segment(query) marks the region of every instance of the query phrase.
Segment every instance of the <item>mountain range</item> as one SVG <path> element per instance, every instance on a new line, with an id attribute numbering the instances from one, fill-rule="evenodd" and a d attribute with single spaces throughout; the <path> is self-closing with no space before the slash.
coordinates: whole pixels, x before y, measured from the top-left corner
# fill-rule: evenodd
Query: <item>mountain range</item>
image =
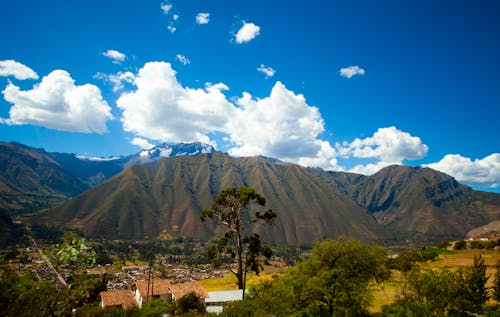
<path id="1" fill-rule="evenodd" d="M 14 143 L 2 143 L 1 189 L 0 210 L 5 210 L 11 215 L 26 212 L 37 212 L 30 221 L 61 227 L 77 227 L 89 236 L 116 239 L 147 239 L 185 237 L 212 239 L 218 230 L 213 225 L 200 222 L 199 217 L 202 210 L 209 207 L 218 191 L 228 187 L 251 186 L 267 198 L 266 207 L 276 211 L 279 219 L 273 227 L 257 226 L 249 229 L 259 233 L 264 239 L 275 243 L 300 244 L 343 235 L 371 241 L 436 241 L 464 237 L 470 230 L 500 218 L 500 194 L 479 192 L 459 183 L 448 175 L 426 168 L 390 166 L 371 176 L 340 172 L 330 172 L 317 168 L 308 168 L 263 157 L 235 158 L 200 143 L 168 146 L 164 145 L 126 157 L 101 159 L 79 157 L 73 154 L 49 153 Z M 17 175 L 22 175 L 28 184 L 39 184 L 29 190 L 25 187 L 11 185 Z M 44 172 L 27 163 L 34 156 L 45 166 Z M 4 188 L 17 191 L 17 201 L 4 193 Z M 45 195 L 32 196 L 40 189 Z M 58 180 L 66 182 L 59 183 L 51 179 L 51 174 Z M 54 197 L 59 198 L 50 200 L 43 197 Z"/>

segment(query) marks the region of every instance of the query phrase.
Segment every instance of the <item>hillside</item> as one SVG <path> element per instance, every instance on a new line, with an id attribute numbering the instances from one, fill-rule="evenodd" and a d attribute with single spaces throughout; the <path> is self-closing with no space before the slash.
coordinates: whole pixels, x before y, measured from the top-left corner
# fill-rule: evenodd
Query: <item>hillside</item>
<path id="1" fill-rule="evenodd" d="M 75 196 L 89 188 L 88 186 L 69 173 L 42 150 L 36 150 L 18 143 L 6 143 L 0 142 L 0 210 L 4 211 L 12 215 L 15 214 L 37 211 L 41 209 L 51 207 L 62 203 L 70 197 Z"/>
<path id="2" fill-rule="evenodd" d="M 214 153 L 191 157 L 178 157 L 166 158 L 152 164 L 130 166 L 124 171 L 101 185 L 90 190 L 60 206 L 40 215 L 34 220 L 60 226 L 71 226 L 80 228 L 89 236 L 97 237 L 142 239 L 147 238 L 188 236 L 205 239 L 213 237 L 213 227 L 200 222 L 199 217 L 202 210 L 210 206 L 215 195 L 222 189 L 232 186 L 252 186 L 267 198 L 266 208 L 272 208 L 278 212 L 278 221 L 273 228 L 255 228 L 265 239 L 279 243 L 299 244 L 341 235 L 346 235 L 365 240 L 385 239 L 389 236 L 383 227 L 377 225 L 374 218 L 351 199 L 300 166 L 272 161 L 260 157 L 244 158 L 233 158 L 223 153 Z"/>
<path id="3" fill-rule="evenodd" d="M 485 224 L 498 217 L 500 213 L 500 202 L 498 194 L 478 192 L 458 183 L 455 179 L 443 173 L 427 168 L 417 168 L 405 166 L 390 166 L 371 176 L 362 176 L 354 174 L 316 171 L 317 175 L 352 198 L 360 206 L 364 207 L 376 218 L 378 223 L 404 238 L 443 240 L 463 237 L 469 230 Z"/>

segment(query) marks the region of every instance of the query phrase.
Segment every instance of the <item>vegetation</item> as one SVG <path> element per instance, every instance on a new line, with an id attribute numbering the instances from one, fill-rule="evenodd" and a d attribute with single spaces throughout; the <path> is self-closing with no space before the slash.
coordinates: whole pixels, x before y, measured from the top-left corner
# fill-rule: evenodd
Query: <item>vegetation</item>
<path id="1" fill-rule="evenodd" d="M 223 316 L 261 316 L 265 315 L 288 316 L 360 316 L 368 314 L 367 309 L 370 297 L 370 292 L 368 286 L 371 281 L 381 282 L 389 277 L 389 271 L 386 265 L 387 254 L 384 248 L 374 245 L 367 245 L 355 240 L 326 240 L 313 248 L 311 257 L 290 270 L 281 277 L 276 277 L 270 281 L 265 281 L 253 289 L 248 299 L 243 302 L 233 304 L 223 312 Z"/>
<path id="2" fill-rule="evenodd" d="M 272 224 L 276 218 L 276 214 L 273 210 L 268 210 L 263 213 L 256 211 L 254 217 L 250 216 L 249 204 L 256 204 L 264 206 L 266 201 L 264 196 L 256 192 L 253 188 L 245 187 L 239 188 L 229 188 L 222 191 L 215 197 L 214 202 L 210 208 L 203 211 L 201 215 L 202 222 L 208 218 L 215 220 L 216 224 L 222 225 L 226 228 L 226 232 L 218 241 L 216 246 L 209 249 L 209 256 L 217 261 L 221 256 L 228 255 L 236 261 L 237 267 L 236 271 L 231 270 L 236 276 L 238 280 L 238 289 L 244 289 L 244 276 L 247 270 L 250 270 L 259 273 L 261 266 L 259 259 L 261 255 L 268 259 L 272 256 L 271 247 L 262 245 L 258 234 L 246 235 L 245 230 L 247 225 L 260 221 Z"/>
<path id="3" fill-rule="evenodd" d="M 442 250 L 428 248 L 402 252 L 397 259 L 389 259 L 387 250 L 377 245 L 368 245 L 356 240 L 345 239 L 333 240 L 328 239 L 316 244 L 303 261 L 281 273 L 272 276 L 268 273 L 252 286 L 245 300 L 231 304 L 224 311 L 221 316 L 462 316 L 474 314 L 485 316 L 499 316 L 500 306 L 494 306 L 499 302 L 500 268 L 499 254 L 495 251 L 477 250 L 451 251 L 447 253 Z M 173 316 L 209 316 L 194 293 L 173 304 L 159 299 L 151 300 L 140 309 L 134 308 L 127 310 L 109 309 L 103 310 L 99 305 L 99 293 L 106 288 L 108 275 L 84 275 L 83 271 L 72 275 L 69 281 L 71 288 L 58 287 L 52 280 L 41 281 L 33 273 L 17 274 L 8 271 L 0 275 L 0 316 L 160 316 L 166 314 Z M 373 289 L 393 285 L 394 293 L 400 295 L 375 311 L 371 309 L 373 301 Z M 184 249 L 185 238 L 160 245 Z M 187 249 L 199 247 L 196 241 L 187 241 Z M 67 234 L 63 239 L 67 243 L 76 239 L 85 242 L 75 235 L 70 241 Z M 456 265 L 452 265 L 443 259 L 454 259 Z M 411 263 L 410 269 L 401 264 Z M 135 248 L 135 256 L 139 254 Z"/>

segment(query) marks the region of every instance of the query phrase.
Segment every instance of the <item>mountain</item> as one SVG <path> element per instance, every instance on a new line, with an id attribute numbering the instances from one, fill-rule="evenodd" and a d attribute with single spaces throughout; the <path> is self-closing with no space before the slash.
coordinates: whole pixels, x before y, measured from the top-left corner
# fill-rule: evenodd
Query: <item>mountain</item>
<path id="1" fill-rule="evenodd" d="M 9 245 L 13 245 L 20 240 L 21 236 L 22 236 L 23 232 L 22 226 L 13 223 L 13 222 L 9 215 L 4 211 L 0 209 L 0 247 L 5 247 Z"/>
<path id="2" fill-rule="evenodd" d="M 208 240 L 214 236 L 214 227 L 200 221 L 199 217 L 202 210 L 209 207 L 217 193 L 227 187 L 251 186 L 267 198 L 266 208 L 274 209 L 278 214 L 278 220 L 273 228 L 258 226 L 254 228 L 264 239 L 278 243 L 301 244 L 325 238 L 345 235 L 365 240 L 385 239 L 389 236 L 385 228 L 376 224 L 375 218 L 351 199 L 304 168 L 297 165 L 271 161 L 261 157 L 243 158 L 233 158 L 226 154 L 217 152 L 196 156 L 166 158 L 150 164 L 128 166 L 124 171 L 97 187 L 93 188 L 61 205 L 39 215 L 33 221 L 60 226 L 78 227 L 90 236 L 117 239 L 139 239 L 165 237 L 189 236 Z"/>
<path id="3" fill-rule="evenodd" d="M 455 238 L 462 238 L 468 231 L 498 218 L 500 211 L 500 195 L 492 193 L 477 192 L 466 186 L 460 184 L 452 177 L 443 173 L 427 168 L 419 168 L 404 166 L 390 166 L 369 177 L 355 174 L 321 171 L 317 169 L 311 170 L 318 176 L 353 199 L 358 205 L 364 208 L 376 218 L 377 222 L 403 238 L 426 240 L 443 240 Z"/>
<path id="4" fill-rule="evenodd" d="M 194 143 L 179 143 L 174 145 L 162 144 L 129 156 L 113 157 L 87 157 L 79 155 L 62 153 L 49 153 L 49 155 L 69 172 L 91 187 L 95 186 L 101 183 L 122 171 L 126 166 L 136 164 L 142 164 L 154 162 L 165 157 L 184 156 L 193 156 L 208 153 L 212 153 L 216 150 L 211 146 L 198 142 Z"/>
<path id="5" fill-rule="evenodd" d="M 470 230 L 500 219 L 500 194 L 475 191 L 461 184 L 450 176 L 430 169 L 400 166 L 390 166 L 371 176 L 340 172 L 328 172 L 318 168 L 306 168 L 265 157 L 233 158 L 201 143 L 170 145 L 165 144 L 128 156 L 104 158 L 91 158 L 61 153 L 50 153 L 15 143 L 0 143 L 0 210 L 12 215 L 31 213 L 57 206 L 36 216 L 33 221 L 63 227 L 79 227 L 90 236 L 134 239 L 188 236 L 208 239 L 214 236 L 214 228 L 199 222 L 199 213 L 211 204 L 215 195 L 222 189 L 232 186 L 251 186 L 266 196 L 269 207 L 279 212 L 278 223 L 271 231 L 258 226 L 255 230 L 276 243 L 309 243 L 314 240 L 345 235 L 367 240 L 399 240 L 434 241 L 463 238 Z"/>
<path id="6" fill-rule="evenodd" d="M 41 209 L 51 207 L 64 202 L 69 198 L 78 194 L 88 189 L 88 186 L 68 172 L 60 165 L 48 155 L 45 151 L 28 147 L 18 143 L 6 143 L 0 142 L 0 210 L 9 213 L 11 215 L 37 211 Z"/>

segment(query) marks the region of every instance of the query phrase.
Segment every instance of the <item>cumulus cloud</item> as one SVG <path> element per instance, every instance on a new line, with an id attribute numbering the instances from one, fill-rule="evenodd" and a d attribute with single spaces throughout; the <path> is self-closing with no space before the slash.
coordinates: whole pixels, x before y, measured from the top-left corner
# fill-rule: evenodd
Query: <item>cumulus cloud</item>
<path id="1" fill-rule="evenodd" d="M 5 100 L 13 104 L 9 112 L 9 118 L 1 119 L 3 123 L 14 125 L 31 124 L 46 127 L 52 129 L 75 132 L 92 133 L 92 132 L 101 133 L 107 132 L 106 121 L 113 119 L 111 109 L 103 98 L 98 87 L 88 84 L 77 86 L 69 73 L 63 70 L 55 70 L 41 79 L 40 83 L 34 86 L 32 90 L 23 91 L 11 83 L 3 90 Z"/>
<path id="2" fill-rule="evenodd" d="M 0 75 L 5 77 L 12 76 L 18 80 L 33 79 L 38 79 L 39 77 L 37 73 L 33 70 L 27 66 L 14 60 L 4 60 L 0 62 Z"/>
<path id="3" fill-rule="evenodd" d="M 112 63 L 118 64 L 124 61 L 126 57 L 126 55 L 118 51 L 114 50 L 107 50 L 107 51 L 102 53 L 102 55 L 106 57 L 111 59 L 114 62 Z"/>
<path id="4" fill-rule="evenodd" d="M 235 145 L 228 153 L 238 156 L 264 155 L 274 157 L 293 162 L 300 162 L 308 165 L 320 160 L 323 165 L 327 164 L 331 165 L 335 163 L 335 151 L 328 143 L 319 139 L 318 135 L 324 131 L 324 123 L 318 108 L 307 104 L 304 96 L 288 90 L 279 80 L 273 87 L 269 96 L 261 99 L 255 99 L 248 93 L 244 93 L 242 97 L 237 100 L 239 107 L 230 123 L 230 128 L 228 132 L 231 140 Z"/>
<path id="5" fill-rule="evenodd" d="M 190 64 L 190 60 L 184 56 L 180 54 L 177 54 L 176 57 L 176 59 L 184 65 L 186 65 Z"/>
<path id="6" fill-rule="evenodd" d="M 400 130 L 393 126 L 390 127 L 380 128 L 375 132 L 373 136 L 363 139 L 356 138 L 352 143 L 344 142 L 339 148 L 340 155 L 345 158 L 349 157 L 364 158 L 375 158 L 388 163 L 400 163 L 404 160 L 416 160 L 427 156 L 428 146 L 422 143 L 421 139 L 406 132 Z"/>
<path id="7" fill-rule="evenodd" d="M 196 22 L 196 23 L 201 25 L 202 24 L 208 24 L 209 22 L 209 18 L 210 14 L 208 13 L 199 13 L 195 16 Z"/>
<path id="8" fill-rule="evenodd" d="M 206 84 L 203 89 L 184 87 L 177 81 L 176 74 L 168 62 L 151 62 L 146 64 L 139 70 L 134 82 L 136 89 L 122 94 L 117 101 L 118 107 L 123 110 L 122 122 L 124 130 L 135 133 L 138 137 L 165 142 L 186 142 L 197 141 L 217 145 L 209 138 L 212 134 L 221 133 L 227 142 L 228 153 L 239 156 L 265 155 L 309 166 L 319 166 L 329 169 L 337 169 L 336 150 L 327 142 L 318 137 L 324 130 L 324 123 L 318 108 L 308 105 L 303 95 L 290 91 L 280 82 L 276 82 L 268 97 L 258 99 L 246 92 L 234 104 L 227 99 L 223 92 L 229 89 L 224 83 Z"/>
<path id="9" fill-rule="evenodd" d="M 262 64 L 256 69 L 260 72 L 264 73 L 266 76 L 266 78 L 273 77 L 275 75 L 276 71 L 272 68 L 263 64 Z"/>
<path id="10" fill-rule="evenodd" d="M 452 176 L 460 182 L 461 182 L 482 187 L 489 187 L 494 188 L 500 186 L 500 153 L 494 153 L 482 159 L 477 159 L 473 160 L 458 154 L 449 154 L 443 157 L 439 162 L 423 165 L 424 166 L 443 172 Z"/>
<path id="11" fill-rule="evenodd" d="M 239 29 L 235 36 L 235 39 L 236 43 L 240 44 L 248 42 L 252 40 L 260 34 L 260 28 L 257 24 L 251 23 L 243 22 L 243 26 Z"/>
<path id="12" fill-rule="evenodd" d="M 341 68 L 339 72 L 341 76 L 347 78 L 351 78 L 356 75 L 363 75 L 365 74 L 365 70 L 364 69 L 359 67 L 360 66 L 348 66 L 350 67 L 342 68 Z"/>
<path id="13" fill-rule="evenodd" d="M 143 138 L 136 137 L 131 140 L 131 144 L 138 146 L 143 149 L 146 150 L 153 148 L 156 145 L 149 143 L 149 141 Z"/>
<path id="14" fill-rule="evenodd" d="M 124 129 L 145 138 L 171 142 L 186 142 L 199 141 L 207 143 L 211 142 L 207 134 L 224 130 L 235 109 L 227 100 L 221 91 L 229 88 L 223 84 L 208 85 L 203 89 L 194 89 L 182 86 L 176 79 L 176 73 L 168 62 L 151 62 L 146 64 L 139 71 L 134 82 L 136 90 L 121 94 L 116 103 L 123 111 L 122 122 Z"/>

